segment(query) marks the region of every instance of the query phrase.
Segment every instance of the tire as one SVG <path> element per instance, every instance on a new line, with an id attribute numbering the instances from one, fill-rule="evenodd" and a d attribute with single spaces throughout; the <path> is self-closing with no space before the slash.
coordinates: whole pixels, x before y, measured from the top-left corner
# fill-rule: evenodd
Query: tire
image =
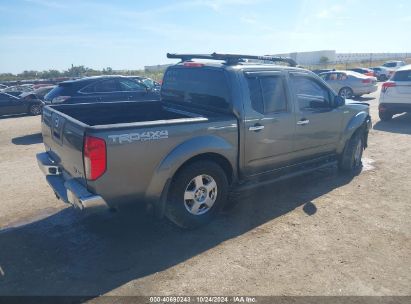
<path id="1" fill-rule="evenodd" d="M 347 143 L 341 156 L 340 157 L 338 165 L 341 172 L 348 173 L 352 174 L 358 172 L 362 168 L 362 164 L 361 160 L 364 149 L 364 133 L 363 129 L 360 129 L 355 132 Z"/>
<path id="2" fill-rule="evenodd" d="M 341 88 L 338 94 L 338 95 L 347 99 L 348 99 L 352 98 L 353 94 L 353 90 L 351 88 L 347 87 L 342 87 L 344 88 Z"/>
<path id="3" fill-rule="evenodd" d="M 379 112 L 379 117 L 381 121 L 388 121 L 392 119 L 393 115 L 392 113 L 388 112 Z"/>
<path id="4" fill-rule="evenodd" d="M 378 78 L 378 80 L 383 82 L 387 80 L 388 79 L 386 75 L 380 75 Z"/>
<path id="5" fill-rule="evenodd" d="M 42 105 L 36 104 L 31 104 L 29 108 L 28 113 L 33 116 L 40 115 L 42 111 L 41 106 Z"/>
<path id="6" fill-rule="evenodd" d="M 166 211 L 166 217 L 178 226 L 187 229 L 193 229 L 206 224 L 213 220 L 218 212 L 226 202 L 228 198 L 228 190 L 229 184 L 224 170 L 218 165 L 211 161 L 202 161 L 189 164 L 178 171 L 173 179 L 168 196 Z"/>

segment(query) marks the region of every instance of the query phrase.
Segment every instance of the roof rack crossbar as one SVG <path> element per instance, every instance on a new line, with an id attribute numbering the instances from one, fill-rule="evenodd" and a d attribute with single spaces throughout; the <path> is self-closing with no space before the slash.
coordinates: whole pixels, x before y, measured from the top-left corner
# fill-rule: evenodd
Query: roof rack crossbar
<path id="1" fill-rule="evenodd" d="M 222 54 L 218 53 L 206 54 L 175 54 L 167 53 L 167 58 L 180 59 L 184 62 L 185 61 L 189 61 L 193 59 L 199 59 L 220 60 L 224 61 L 228 64 L 235 64 L 244 61 L 244 59 L 250 59 L 266 61 L 277 62 L 284 62 L 288 64 L 293 67 L 297 66 L 297 63 L 293 59 L 288 57 L 274 56 L 267 56 L 269 55 L 263 56 L 248 55 L 234 54 Z"/>

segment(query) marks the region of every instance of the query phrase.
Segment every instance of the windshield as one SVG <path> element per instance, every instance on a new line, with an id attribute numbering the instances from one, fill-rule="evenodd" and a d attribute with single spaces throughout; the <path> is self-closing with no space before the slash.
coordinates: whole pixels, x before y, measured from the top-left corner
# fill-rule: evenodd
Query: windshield
<path id="1" fill-rule="evenodd" d="M 155 82 L 153 80 L 146 78 L 147 79 L 143 79 L 142 82 L 148 87 L 152 89 L 155 88 Z"/>

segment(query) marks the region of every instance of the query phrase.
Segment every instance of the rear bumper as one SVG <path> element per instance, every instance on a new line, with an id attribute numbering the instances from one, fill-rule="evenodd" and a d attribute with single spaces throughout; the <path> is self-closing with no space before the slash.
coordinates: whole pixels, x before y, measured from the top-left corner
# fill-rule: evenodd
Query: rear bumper
<path id="1" fill-rule="evenodd" d="M 354 93 L 354 95 L 358 95 L 369 94 L 374 92 L 378 90 L 378 86 L 377 85 L 373 85 L 373 86 L 362 87 L 358 87 L 353 89 Z"/>
<path id="2" fill-rule="evenodd" d="M 379 104 L 379 112 L 381 113 L 385 112 L 389 112 L 394 114 L 406 112 L 411 112 L 411 103 L 408 104 L 404 103 L 385 103 L 383 102 Z"/>
<path id="3" fill-rule="evenodd" d="M 107 209 L 108 206 L 105 200 L 100 196 L 90 192 L 80 183 L 74 179 L 66 179 L 61 169 L 50 156 L 47 152 L 36 154 L 38 164 L 40 169 L 46 177 L 46 179 L 56 196 L 64 202 L 73 206 L 81 210 L 88 209 Z"/>

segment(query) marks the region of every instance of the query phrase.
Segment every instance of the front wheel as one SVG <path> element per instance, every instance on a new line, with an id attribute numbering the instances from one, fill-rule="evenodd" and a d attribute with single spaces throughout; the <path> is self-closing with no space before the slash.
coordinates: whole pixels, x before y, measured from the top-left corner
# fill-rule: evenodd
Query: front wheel
<path id="1" fill-rule="evenodd" d="M 353 95 L 353 90 L 351 88 L 347 87 L 342 87 L 344 88 L 341 88 L 339 92 L 339 96 L 340 96 L 346 99 L 350 99 Z"/>
<path id="2" fill-rule="evenodd" d="M 358 130 L 350 139 L 347 143 L 341 156 L 339 162 L 339 168 L 342 172 L 349 173 L 354 173 L 361 169 L 362 165 L 362 156 L 364 149 L 364 133 L 362 130 Z"/>
<path id="3" fill-rule="evenodd" d="M 169 192 L 166 213 L 167 218 L 182 228 L 192 229 L 208 223 L 213 219 L 226 201 L 228 196 L 228 181 L 225 173 L 221 167 L 212 161 L 203 161 L 190 164 L 182 168 L 173 179 Z"/>
<path id="4" fill-rule="evenodd" d="M 378 80 L 383 81 L 389 80 L 387 79 L 389 78 L 385 75 L 380 75 L 378 79 Z"/>

